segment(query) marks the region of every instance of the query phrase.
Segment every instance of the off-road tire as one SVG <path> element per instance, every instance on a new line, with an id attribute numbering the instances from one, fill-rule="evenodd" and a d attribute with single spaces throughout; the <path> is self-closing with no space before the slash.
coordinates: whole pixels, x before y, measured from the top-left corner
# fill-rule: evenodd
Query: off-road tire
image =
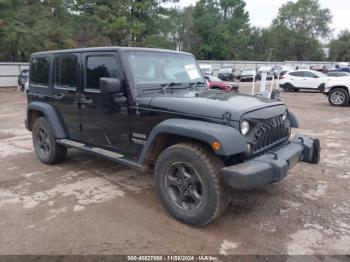
<path id="1" fill-rule="evenodd" d="M 168 212 L 176 219 L 188 225 L 200 227 L 209 224 L 224 212 L 230 201 L 230 193 L 219 172 L 223 165 L 222 161 L 211 153 L 209 149 L 202 145 L 195 143 L 180 143 L 165 149 L 160 155 L 156 163 L 154 174 L 155 184 L 160 198 Z M 166 185 L 167 170 L 175 163 L 184 163 L 194 169 L 203 184 L 203 199 L 200 205 L 194 209 L 186 210 L 177 206 L 172 198 Z"/>
<path id="2" fill-rule="evenodd" d="M 349 95 L 348 91 L 342 88 L 335 88 L 331 90 L 328 96 L 328 100 L 331 105 L 334 106 L 345 106 L 349 104 Z M 344 97 L 344 98 L 343 102 L 339 103 L 335 103 L 333 96 L 338 92 L 340 92 Z"/>
<path id="3" fill-rule="evenodd" d="M 318 164 L 320 161 L 320 153 L 321 147 L 320 140 L 318 139 L 313 139 L 313 151 L 312 158 L 310 163 L 314 164 Z"/>
<path id="4" fill-rule="evenodd" d="M 45 117 L 40 117 L 35 120 L 33 126 L 32 135 L 33 143 L 36 154 L 38 158 L 41 162 L 46 164 L 51 165 L 63 162 L 66 156 L 67 152 L 67 148 L 61 145 L 57 144 L 54 135 L 53 130 L 50 124 Z M 42 146 L 42 141 L 40 140 L 45 140 L 45 146 Z M 45 139 L 40 139 L 44 136 L 43 133 L 45 134 Z M 44 149 L 43 148 L 47 149 L 47 153 Z"/>

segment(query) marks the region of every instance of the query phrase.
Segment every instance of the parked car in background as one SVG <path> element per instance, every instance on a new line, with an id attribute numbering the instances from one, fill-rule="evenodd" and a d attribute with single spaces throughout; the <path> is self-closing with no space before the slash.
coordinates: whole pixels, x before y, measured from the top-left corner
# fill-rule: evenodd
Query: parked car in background
<path id="1" fill-rule="evenodd" d="M 328 98 L 329 103 L 333 106 L 344 106 L 349 104 L 350 82 L 350 76 L 345 76 L 343 77 L 333 77 L 329 79 L 325 85 L 324 94 L 329 97 Z"/>
<path id="2" fill-rule="evenodd" d="M 209 75 L 213 75 L 213 70 L 211 65 L 209 64 L 199 64 L 199 66 L 201 70 L 202 73 L 205 74 Z"/>
<path id="3" fill-rule="evenodd" d="M 316 71 L 310 70 L 299 70 L 297 71 L 291 71 L 282 76 L 280 80 L 280 87 L 286 91 L 298 91 L 301 89 L 311 89 L 323 91 L 325 86 L 325 84 L 328 80 L 328 77 L 324 74 Z"/>
<path id="4" fill-rule="evenodd" d="M 18 77 L 18 85 L 19 89 L 21 92 L 25 91 L 25 86 L 28 81 L 29 83 L 29 69 L 23 69 L 20 73 L 20 75 Z"/>
<path id="5" fill-rule="evenodd" d="M 241 82 L 248 81 L 254 81 L 256 79 L 257 75 L 257 73 L 255 69 L 244 69 L 242 70 L 241 71 L 240 76 L 240 80 Z"/>
<path id="6" fill-rule="evenodd" d="M 279 66 L 279 65 L 273 68 L 274 76 L 276 79 L 281 77 L 280 76 L 286 73 L 286 72 L 294 70 L 295 69 L 291 66 L 287 66 L 285 65 Z"/>
<path id="7" fill-rule="evenodd" d="M 239 86 L 237 83 L 233 82 L 224 81 L 220 79 L 217 77 L 210 75 L 204 75 L 205 79 L 207 80 L 208 86 L 211 89 L 217 89 L 222 90 L 226 92 L 239 92 Z"/>
<path id="8" fill-rule="evenodd" d="M 218 78 L 219 78 L 224 81 L 233 81 L 235 77 L 234 76 L 234 71 L 232 67 L 226 67 L 219 69 L 218 76 Z"/>
<path id="9" fill-rule="evenodd" d="M 258 73 L 258 79 L 261 80 L 262 74 L 263 73 L 267 73 L 267 80 L 272 80 L 274 76 L 274 72 L 272 67 L 270 66 L 263 66 L 259 68 Z"/>
<path id="10" fill-rule="evenodd" d="M 305 64 L 299 64 L 301 65 L 297 65 L 295 68 L 295 70 L 310 70 L 310 66 Z"/>
<path id="11" fill-rule="evenodd" d="M 333 72 L 328 72 L 326 75 L 329 77 L 341 77 L 350 76 L 350 73 L 349 72 L 339 71 L 331 71 Z"/>
<path id="12" fill-rule="evenodd" d="M 336 63 L 335 67 L 337 71 L 341 71 L 350 72 L 350 67 L 349 63 L 345 62 L 342 62 L 337 64 Z"/>

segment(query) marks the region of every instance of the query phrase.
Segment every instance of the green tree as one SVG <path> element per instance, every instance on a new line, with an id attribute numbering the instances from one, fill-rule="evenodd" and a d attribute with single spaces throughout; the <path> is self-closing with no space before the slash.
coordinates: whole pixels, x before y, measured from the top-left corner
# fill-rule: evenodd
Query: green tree
<path id="1" fill-rule="evenodd" d="M 106 0 L 102 1 L 96 0 L 76 0 L 70 2 L 71 6 L 83 16 L 90 17 L 95 21 L 100 30 L 100 34 L 108 37 L 113 45 L 134 46 L 144 46 L 146 37 L 154 34 L 157 30 L 157 23 L 159 7 L 157 0 Z"/>
<path id="2" fill-rule="evenodd" d="M 350 31 L 346 30 L 342 31 L 338 37 L 330 42 L 329 46 L 330 50 L 329 55 L 330 53 L 329 59 L 335 61 L 346 62 L 350 61 Z"/>
<path id="3" fill-rule="evenodd" d="M 323 47 L 320 41 L 321 38 L 325 38 L 329 36 L 331 32 L 330 25 L 332 21 L 332 16 L 329 9 L 322 9 L 318 1 L 319 0 L 299 0 L 296 2 L 289 2 L 281 7 L 277 17 L 273 22 L 270 31 L 271 42 L 270 45 L 274 50 L 273 57 L 279 60 L 291 59 L 294 60 L 320 60 L 324 59 Z"/>
<path id="4" fill-rule="evenodd" d="M 241 0 L 222 0 L 218 1 L 212 0 L 200 0 L 196 5 L 193 14 L 193 25 L 192 30 L 195 39 L 192 44 L 192 51 L 199 59 L 240 59 L 242 52 L 249 40 L 247 33 L 249 30 L 249 15 L 244 9 L 246 4 Z"/>
<path id="5" fill-rule="evenodd" d="M 71 32 L 70 15 L 67 11 L 62 0 L 41 1 L 31 0 L 4 0 L 0 2 L 0 59 L 7 61 L 27 61 L 31 53 L 37 51 L 57 49 L 71 47 L 75 46 L 71 36 Z"/>

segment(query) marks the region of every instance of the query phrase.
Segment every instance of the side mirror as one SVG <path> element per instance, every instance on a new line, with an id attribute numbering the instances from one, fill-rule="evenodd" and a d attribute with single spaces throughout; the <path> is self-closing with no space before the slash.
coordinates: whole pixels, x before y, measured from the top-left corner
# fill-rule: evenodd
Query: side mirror
<path id="1" fill-rule="evenodd" d="M 120 80 L 115 78 L 100 78 L 100 88 L 102 93 L 107 94 L 114 94 L 119 93 L 122 91 L 121 84 Z"/>

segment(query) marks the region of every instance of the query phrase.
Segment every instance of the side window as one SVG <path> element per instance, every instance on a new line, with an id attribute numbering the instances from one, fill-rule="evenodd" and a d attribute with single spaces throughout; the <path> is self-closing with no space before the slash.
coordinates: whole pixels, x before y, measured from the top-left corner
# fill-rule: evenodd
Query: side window
<path id="1" fill-rule="evenodd" d="M 317 78 L 319 77 L 315 74 L 311 72 L 305 71 L 304 74 L 305 77 L 312 78 Z"/>
<path id="2" fill-rule="evenodd" d="M 104 77 L 113 78 L 117 78 L 120 76 L 119 71 L 119 69 L 116 58 L 113 56 L 90 56 L 87 58 L 86 67 L 86 89 L 90 89 L 99 90 L 100 88 L 100 83 L 99 85 L 100 78 Z"/>
<path id="3" fill-rule="evenodd" d="M 56 57 L 54 61 L 55 69 L 55 87 L 72 88 L 76 88 L 77 84 L 78 58 L 75 56 L 64 56 L 60 57 Z"/>
<path id="4" fill-rule="evenodd" d="M 297 77 L 304 77 L 304 72 L 302 71 L 296 71 L 298 72 L 294 72 L 288 73 L 292 76 Z"/>
<path id="5" fill-rule="evenodd" d="M 50 59 L 48 58 L 33 58 L 31 64 L 31 83 L 34 85 L 47 86 L 48 88 L 49 84 L 49 79 L 50 63 Z"/>

